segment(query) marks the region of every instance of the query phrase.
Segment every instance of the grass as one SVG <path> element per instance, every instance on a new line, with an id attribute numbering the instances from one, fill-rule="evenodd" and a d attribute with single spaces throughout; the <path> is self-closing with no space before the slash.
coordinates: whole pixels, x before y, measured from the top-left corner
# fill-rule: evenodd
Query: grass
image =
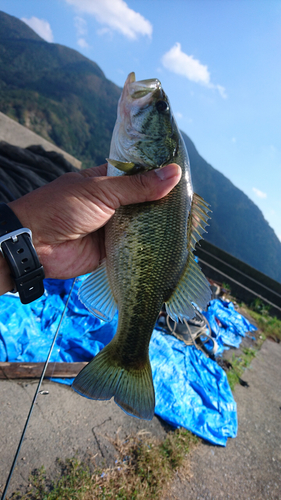
<path id="1" fill-rule="evenodd" d="M 23 495 L 15 492 L 10 500 L 106 500 L 111 499 L 126 500 L 157 499 L 161 498 L 174 472 L 185 464 L 189 452 L 200 440 L 190 432 L 182 428 L 168 433 L 165 441 L 160 441 L 153 438 L 147 438 L 146 433 L 139 433 L 122 441 L 117 437 L 114 443 L 119 455 L 114 467 L 103 470 L 97 469 L 91 474 L 89 467 L 76 458 L 71 459 L 60 463 L 62 471 L 60 477 L 52 482 L 48 481 L 44 468 L 42 468 L 31 475 L 30 480 L 30 491 Z"/>
<path id="2" fill-rule="evenodd" d="M 281 320 L 271 314 L 271 309 L 270 305 L 267 305 L 258 298 L 249 306 L 247 306 L 242 302 L 241 307 L 252 317 L 261 333 L 261 337 L 262 343 L 266 338 L 270 338 L 275 341 L 279 343 L 281 340 Z"/>
<path id="3" fill-rule="evenodd" d="M 233 392 L 236 384 L 240 382 L 240 379 L 245 369 L 249 367 L 252 361 L 256 354 L 256 350 L 248 348 L 243 349 L 243 354 L 239 357 L 235 357 L 235 354 L 233 354 L 231 362 L 231 368 L 227 372 L 227 376 L 230 388 Z"/>
<path id="4" fill-rule="evenodd" d="M 257 350 L 261 347 L 263 343 L 267 338 L 271 338 L 277 342 L 281 342 L 281 321 L 277 317 L 273 317 L 270 313 L 270 307 L 257 298 L 248 308 L 245 304 L 240 304 L 243 308 L 254 320 L 260 332 L 259 340 L 257 338 L 256 348 L 254 349 L 247 348 L 243 349 L 243 354 L 237 358 L 234 353 L 231 362 L 231 367 L 227 372 L 227 377 L 231 390 L 233 391 L 236 384 L 240 382 L 240 378 L 245 370 L 251 363 L 256 354 Z"/>
<path id="5" fill-rule="evenodd" d="M 281 340 L 281 321 L 275 316 L 271 316 L 267 307 L 268 306 L 260 305 L 260 302 L 254 301 L 259 305 L 248 309 L 249 313 L 253 318 L 256 322 L 258 327 L 266 339 L 267 338 L 271 338 L 279 343 Z"/>

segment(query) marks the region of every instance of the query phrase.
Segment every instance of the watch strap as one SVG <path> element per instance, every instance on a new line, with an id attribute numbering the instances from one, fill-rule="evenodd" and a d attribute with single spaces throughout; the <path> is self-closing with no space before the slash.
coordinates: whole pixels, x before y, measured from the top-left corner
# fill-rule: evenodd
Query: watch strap
<path id="1" fill-rule="evenodd" d="M 45 278 L 43 267 L 40 263 L 35 249 L 33 245 L 31 231 L 23 227 L 19 220 L 11 209 L 5 203 L 0 203 L 0 242 L 1 250 L 9 266 L 11 272 L 11 276 L 14 281 L 22 303 L 27 304 L 35 300 L 43 295 L 44 291 L 43 279 Z"/>

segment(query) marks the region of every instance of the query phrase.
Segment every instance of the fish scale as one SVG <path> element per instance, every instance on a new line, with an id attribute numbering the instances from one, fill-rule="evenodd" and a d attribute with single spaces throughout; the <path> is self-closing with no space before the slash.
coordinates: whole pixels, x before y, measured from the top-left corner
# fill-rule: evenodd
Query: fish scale
<path id="1" fill-rule="evenodd" d="M 108 275 L 114 297 L 120 306 L 117 335 L 118 343 L 122 343 L 124 351 L 128 350 L 128 343 L 131 338 L 134 345 L 133 351 L 136 361 L 145 350 L 143 346 L 148 346 L 152 330 L 162 305 L 170 291 L 177 283 L 182 272 L 186 259 L 186 238 L 182 238 L 181 248 L 175 241 L 174 231 L 177 220 L 176 214 L 168 208 L 173 205 L 174 192 L 169 204 L 160 202 L 156 204 L 147 203 L 145 207 L 141 205 L 135 205 L 119 208 L 106 228 L 106 251 L 109 268 L 114 269 L 113 273 Z M 172 265 L 175 270 L 172 276 L 167 276 L 164 270 Z M 126 239 L 120 229 L 120 225 L 126 234 Z"/>
<path id="2" fill-rule="evenodd" d="M 195 260 L 192 252 L 197 241 L 202 237 L 208 216 L 208 205 L 197 195 L 193 194 L 188 155 L 171 110 L 169 101 L 158 80 L 135 81 L 134 74 L 130 74 L 126 82 L 119 102 L 117 119 L 112 138 L 108 168 L 108 175 L 131 175 L 136 172 L 160 167 L 171 162 L 178 163 L 182 169 L 181 180 L 168 195 L 157 201 L 119 207 L 105 227 L 106 260 L 83 284 L 80 291 L 80 298 L 95 315 L 106 320 L 111 320 L 118 308 L 118 330 L 112 340 L 77 376 L 73 385 L 74 389 L 82 395 L 94 399 L 114 399 L 119 406 L 130 415 L 146 419 L 153 418 L 155 403 L 154 391 L 148 351 L 150 339 L 159 313 L 164 302 L 168 313 L 175 322 L 195 315 L 194 302 L 203 308 L 210 299 L 210 291 L 208 283 Z"/>

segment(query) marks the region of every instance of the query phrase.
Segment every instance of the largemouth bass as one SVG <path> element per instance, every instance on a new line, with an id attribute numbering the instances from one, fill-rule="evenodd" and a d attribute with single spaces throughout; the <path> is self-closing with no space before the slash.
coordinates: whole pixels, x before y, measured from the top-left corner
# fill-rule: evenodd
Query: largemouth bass
<path id="1" fill-rule="evenodd" d="M 80 290 L 80 299 L 93 314 L 110 322 L 118 308 L 119 313 L 117 333 L 113 339 L 76 377 L 72 387 L 79 393 L 91 399 L 106 400 L 114 397 L 115 401 L 127 414 L 149 420 L 154 416 L 155 398 L 148 349 L 155 322 L 164 302 L 168 314 L 175 321 L 193 317 L 195 313 L 194 304 L 203 309 L 210 299 L 209 284 L 192 255 L 196 243 L 201 237 L 208 219 L 208 204 L 193 192 L 188 155 L 182 138 L 171 110 L 169 101 L 158 79 L 135 81 L 135 76 L 132 72 L 126 80 L 118 106 L 117 119 L 112 137 L 107 175 L 130 175 L 139 171 L 159 168 L 172 162 L 179 164 L 183 170 L 181 180 L 166 197 L 156 201 L 119 207 L 106 226 L 105 233 L 106 259 L 94 273 L 87 278 Z"/>

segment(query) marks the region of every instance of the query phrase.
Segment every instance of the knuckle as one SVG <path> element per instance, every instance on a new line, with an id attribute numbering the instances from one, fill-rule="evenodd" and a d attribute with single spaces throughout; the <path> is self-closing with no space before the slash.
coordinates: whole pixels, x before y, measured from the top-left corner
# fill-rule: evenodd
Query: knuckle
<path id="1" fill-rule="evenodd" d="M 139 190 L 140 189 L 143 191 L 150 191 L 151 185 L 150 181 L 149 183 L 149 178 L 145 175 L 140 173 L 132 176 L 131 175 L 131 179 L 133 184 L 135 188 Z"/>

